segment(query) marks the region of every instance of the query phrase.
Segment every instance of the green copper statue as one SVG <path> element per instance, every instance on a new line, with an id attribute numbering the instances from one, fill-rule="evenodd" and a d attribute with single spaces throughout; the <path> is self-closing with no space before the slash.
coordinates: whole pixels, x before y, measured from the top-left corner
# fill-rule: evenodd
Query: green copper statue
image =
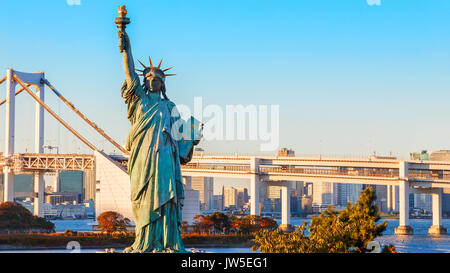
<path id="1" fill-rule="evenodd" d="M 168 69 L 161 69 L 161 61 L 158 66 L 153 66 L 151 59 L 148 67 L 141 63 L 143 70 L 139 70 L 141 74 L 136 74 L 131 50 L 131 45 L 125 27 L 130 21 L 126 16 L 126 9 L 123 5 L 119 10 L 119 16 L 115 21 L 119 29 L 119 47 L 122 54 L 126 80 L 121 89 L 121 94 L 127 105 L 128 118 L 132 126 L 126 141 L 126 149 L 130 151 L 128 166 L 131 188 L 131 199 L 136 229 L 136 236 L 134 244 L 123 251 L 126 252 L 185 252 L 181 236 L 182 210 L 184 194 L 180 164 L 185 164 L 191 160 L 194 145 L 197 145 L 201 137 L 202 128 L 195 129 L 192 137 L 180 136 L 178 129 L 174 130 L 174 125 L 182 121 L 174 103 L 169 100 L 166 95 L 165 80 L 170 74 L 165 74 Z M 139 76 L 143 76 L 143 84 L 141 85 Z"/>

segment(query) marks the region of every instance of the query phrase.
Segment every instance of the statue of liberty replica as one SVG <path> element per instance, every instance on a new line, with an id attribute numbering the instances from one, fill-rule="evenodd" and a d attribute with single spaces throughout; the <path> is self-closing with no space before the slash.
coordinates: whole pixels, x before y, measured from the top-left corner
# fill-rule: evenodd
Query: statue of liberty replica
<path id="1" fill-rule="evenodd" d="M 118 25 L 119 49 L 123 56 L 123 65 L 126 79 L 121 88 L 121 95 L 127 105 L 128 120 L 132 123 L 126 142 L 126 148 L 130 153 L 128 164 L 128 170 L 130 178 L 132 208 L 134 217 L 136 237 L 134 243 L 123 251 L 128 253 L 141 252 L 185 252 L 181 236 L 182 210 L 184 194 L 180 164 L 185 164 L 191 160 L 194 146 L 198 144 L 201 138 L 202 124 L 196 120 L 192 117 L 190 123 L 181 119 L 174 103 L 167 98 L 165 83 L 166 77 L 174 74 L 166 74 L 167 69 L 161 69 L 162 59 L 156 67 L 149 57 L 149 67 L 138 61 L 143 66 L 141 70 L 135 69 L 129 37 L 125 31 L 126 24 L 130 23 L 125 6 L 121 6 L 119 10 L 119 15 L 114 22 Z M 187 126 L 188 134 L 184 132 Z M 135 70 L 141 72 L 138 75 Z"/>

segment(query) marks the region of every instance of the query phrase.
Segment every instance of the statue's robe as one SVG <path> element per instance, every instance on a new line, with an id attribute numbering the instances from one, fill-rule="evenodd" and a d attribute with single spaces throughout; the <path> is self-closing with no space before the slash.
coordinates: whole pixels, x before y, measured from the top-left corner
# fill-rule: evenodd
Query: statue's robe
<path id="1" fill-rule="evenodd" d="M 136 227 L 136 236 L 134 244 L 124 252 L 148 252 L 155 251 L 160 252 L 169 251 L 184 252 L 184 248 L 181 237 L 182 211 L 184 193 L 180 163 L 185 163 L 191 160 L 194 141 L 172 136 L 172 125 L 180 119 L 180 115 L 171 113 L 177 113 L 175 104 L 171 101 L 162 99 L 152 103 L 137 79 L 128 87 L 126 80 L 122 87 L 121 94 L 127 104 L 128 118 L 132 125 L 126 141 L 126 149 L 130 151 L 130 155 L 128 163 L 128 171 L 130 176 L 132 208 Z"/>

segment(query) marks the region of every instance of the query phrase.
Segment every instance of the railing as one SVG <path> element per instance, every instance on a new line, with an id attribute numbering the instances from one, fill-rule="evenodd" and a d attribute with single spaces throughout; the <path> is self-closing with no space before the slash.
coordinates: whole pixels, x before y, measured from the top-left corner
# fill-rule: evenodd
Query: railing
<path id="1" fill-rule="evenodd" d="M 95 165 L 93 155 L 67 154 L 63 155 L 57 154 L 15 154 L 13 157 L 13 162 L 12 167 L 14 170 L 14 172 L 29 171 L 34 170 L 93 170 Z"/>
<path id="2" fill-rule="evenodd" d="M 393 170 L 361 169 L 337 169 L 315 168 L 297 168 L 275 167 L 260 167 L 260 173 L 273 173 L 294 174 L 317 175 L 340 176 L 350 176 L 373 177 L 386 177 L 391 178 L 398 177 L 398 170 L 391 169 Z"/>
<path id="3" fill-rule="evenodd" d="M 95 156 L 86 154 L 33 154 L 16 154 L 9 157 L 5 157 L 0 154 L 0 167 L 9 166 L 17 173 L 34 171 L 73 170 L 93 170 L 95 165 Z M 384 168 L 376 167 L 372 168 L 360 167 L 328 167 L 320 166 L 316 167 L 306 166 L 283 166 L 266 164 L 259 167 L 259 174 L 287 174 L 312 176 L 310 175 L 329 176 L 375 177 L 391 178 L 395 178 L 399 177 L 399 170 L 394 168 Z M 242 174 L 251 172 L 249 161 L 244 162 L 250 158 L 242 157 L 243 162 L 237 162 L 225 164 L 220 163 L 200 163 L 192 162 L 181 166 L 182 170 L 195 170 L 208 172 L 209 171 L 218 173 L 225 172 L 231 173 L 236 172 Z M 422 169 L 418 165 L 413 169 L 409 169 L 408 174 L 409 179 L 444 181 L 450 181 L 450 171 L 445 169 L 441 170 L 431 169 L 432 170 Z M 128 159 L 124 157 L 113 157 L 112 158 L 127 167 Z M 229 157 L 219 156 L 212 159 L 217 160 L 222 157 L 225 162 L 231 158 Z"/>
<path id="4" fill-rule="evenodd" d="M 408 176 L 410 179 L 414 179 L 433 180 L 450 180 L 450 173 L 448 172 L 438 171 L 418 170 L 409 170 L 408 172 Z"/>
<path id="5" fill-rule="evenodd" d="M 242 165 L 225 165 L 213 164 L 193 163 L 189 163 L 185 165 L 182 165 L 182 169 L 196 169 L 205 170 L 220 171 L 241 172 L 250 172 L 250 166 Z"/>

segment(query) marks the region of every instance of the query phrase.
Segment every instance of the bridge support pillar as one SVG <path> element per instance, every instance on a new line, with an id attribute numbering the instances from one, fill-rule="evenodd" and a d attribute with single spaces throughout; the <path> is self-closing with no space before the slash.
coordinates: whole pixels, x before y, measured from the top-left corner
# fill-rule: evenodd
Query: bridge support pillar
<path id="1" fill-rule="evenodd" d="M 290 201 L 291 189 L 291 185 L 289 181 L 288 182 L 287 180 L 281 188 L 281 223 L 280 228 L 285 231 L 290 231 L 294 228 L 290 225 L 291 221 L 290 220 L 291 216 Z"/>
<path id="2" fill-rule="evenodd" d="M 433 222 L 432 226 L 428 229 L 428 233 L 431 235 L 439 235 L 446 234 L 447 232 L 446 227 L 445 229 L 442 225 L 442 190 L 440 187 L 439 189 L 435 189 L 435 190 L 432 194 L 432 216 Z"/>
<path id="3" fill-rule="evenodd" d="M 59 171 L 58 170 L 56 171 L 55 172 L 53 183 L 53 191 L 56 192 L 60 192 L 59 174 Z"/>
<path id="4" fill-rule="evenodd" d="M 13 202 L 14 200 L 14 172 L 13 174 L 9 167 L 4 167 L 3 170 L 3 183 L 4 187 L 3 191 L 4 191 L 3 201 L 6 202 Z"/>
<path id="5" fill-rule="evenodd" d="M 14 153 L 15 125 L 15 91 L 16 83 L 13 78 L 14 69 L 7 69 L 6 88 L 6 96 L 5 127 L 5 145 L 4 156 L 7 157 L 12 156 Z M 4 202 L 10 201 L 14 201 L 14 174 L 10 167 L 4 167 L 3 173 L 4 177 Z"/>
<path id="6" fill-rule="evenodd" d="M 35 194 L 34 201 L 34 214 L 35 216 L 44 217 L 44 209 L 43 205 L 44 201 L 44 194 L 45 182 L 43 178 L 43 173 L 41 172 L 36 172 L 34 175 L 34 196 Z"/>
<path id="7" fill-rule="evenodd" d="M 389 185 L 385 186 L 387 187 L 387 203 L 386 205 L 388 214 L 389 213 L 391 213 L 393 208 L 392 203 L 392 187 L 394 186 Z"/>
<path id="8" fill-rule="evenodd" d="M 399 211 L 399 186 L 392 185 L 392 210 L 394 213 L 398 213 Z"/>
<path id="9" fill-rule="evenodd" d="M 44 108 L 36 101 L 35 112 L 35 153 L 43 153 L 44 151 L 43 147 L 44 143 Z M 36 172 L 34 176 L 34 189 L 35 193 L 34 204 L 34 216 L 44 217 L 44 207 L 43 209 L 45 183 L 43 177 L 43 172 Z M 36 89 L 36 95 L 40 100 L 44 101 L 44 83 L 35 79 Z M 44 73 L 39 73 L 41 78 L 44 79 Z"/>
<path id="10" fill-rule="evenodd" d="M 405 161 L 401 161 L 399 168 L 399 204 L 399 226 L 395 230 L 395 235 L 413 235 L 413 230 L 409 223 L 409 199 L 410 191 L 408 179 L 408 163 Z"/>
<path id="11" fill-rule="evenodd" d="M 260 194 L 260 185 L 261 183 L 259 175 L 259 159 L 254 157 L 252 157 L 250 163 L 250 170 L 251 174 L 250 183 L 250 214 L 253 215 L 260 215 L 260 202 L 259 198 Z"/>

